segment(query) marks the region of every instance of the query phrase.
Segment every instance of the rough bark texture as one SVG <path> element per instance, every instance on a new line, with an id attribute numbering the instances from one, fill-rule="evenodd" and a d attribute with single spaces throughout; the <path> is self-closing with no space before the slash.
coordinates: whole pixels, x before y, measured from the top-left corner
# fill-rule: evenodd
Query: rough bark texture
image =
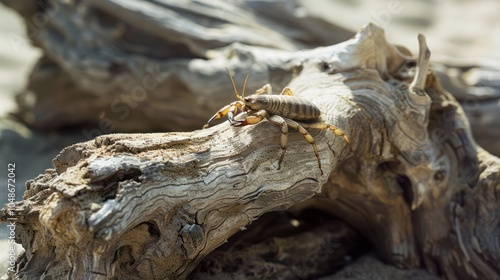
<path id="1" fill-rule="evenodd" d="M 26 18 L 28 34 L 35 44 L 43 49 L 45 54 L 31 75 L 28 89 L 18 95 L 19 110 L 15 116 L 35 128 L 49 130 L 86 124 L 90 127 L 82 131 L 90 139 L 96 136 L 113 132 L 190 131 L 201 126 L 209 115 L 231 100 L 227 78 L 220 71 L 222 64 L 243 74 L 250 68 L 259 69 L 260 75 L 252 76 L 255 86 L 270 78 L 261 71 L 269 68 L 277 70 L 284 66 L 275 64 L 274 57 L 282 53 L 339 43 L 353 36 L 354 32 L 340 27 L 310 10 L 300 0 L 272 1 L 149 1 L 127 0 L 77 1 L 26 1 L 0 0 L 16 10 Z M 445 88 L 453 94 L 462 105 L 471 122 L 475 138 L 482 147 L 496 155 L 500 155 L 500 129 L 500 111 L 499 66 L 461 65 L 439 62 L 435 68 L 437 75 L 443 78 Z M 251 57 L 256 50 L 265 51 L 269 59 L 257 58 Z M 287 84 L 280 75 L 272 75 L 276 80 L 270 81 L 280 86 Z"/>
<path id="2" fill-rule="evenodd" d="M 55 168 L 28 183 L 24 200 L 11 209 L 4 208 L 0 217 L 4 220 L 12 216 L 18 219 L 17 235 L 26 250 L 20 261 L 18 275 L 23 279 L 53 278 L 134 279 L 179 279 L 187 276 L 205 256 L 262 214 L 291 207 L 299 209 L 311 207 L 332 213 L 366 235 L 382 258 L 389 263 L 404 268 L 426 267 L 430 272 L 452 279 L 498 279 L 500 262 L 498 234 L 500 195 L 500 160 L 475 145 L 463 110 L 452 96 L 441 87 L 434 73 L 428 71 L 429 54 L 424 36 L 419 36 L 420 54 L 416 60 L 405 49 L 387 43 L 382 29 L 370 24 L 352 39 L 338 45 L 304 51 L 288 52 L 238 45 L 213 53 L 210 60 L 176 61 L 177 73 L 186 73 L 187 67 L 195 73 L 205 73 L 192 83 L 195 74 L 176 76 L 186 86 L 201 85 L 216 92 L 217 84 L 209 83 L 211 75 L 225 76 L 225 65 L 236 73 L 238 82 L 250 67 L 253 73 L 248 86 L 250 91 L 269 81 L 281 86 L 287 84 L 297 96 L 309 99 L 322 110 L 324 120 L 343 129 L 351 140 L 352 151 L 347 148 L 343 140 L 329 132 L 311 131 L 317 143 L 325 175 L 321 176 L 311 147 L 299 133 L 291 132 L 286 156 L 280 170 L 275 167 L 280 151 L 280 128 L 266 121 L 253 126 L 231 127 L 227 122 L 208 129 L 182 133 L 126 134 L 105 135 L 67 148 L 54 160 Z M 232 95 L 228 81 L 225 90 L 223 94 Z M 191 88 L 190 94 L 199 94 Z"/>

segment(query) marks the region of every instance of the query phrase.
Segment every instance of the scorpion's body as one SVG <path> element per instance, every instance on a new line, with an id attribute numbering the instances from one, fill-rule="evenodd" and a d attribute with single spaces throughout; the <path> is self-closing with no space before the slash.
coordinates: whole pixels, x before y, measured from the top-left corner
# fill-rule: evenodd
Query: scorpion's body
<path id="1" fill-rule="evenodd" d="M 306 99 L 285 95 L 259 95 L 255 94 L 245 98 L 247 99 L 246 106 L 253 111 L 266 110 L 269 115 L 279 115 L 293 120 L 300 121 L 309 122 L 318 120 L 321 113 L 318 107 L 314 104 Z"/>
<path id="2" fill-rule="evenodd" d="M 321 112 L 317 106 L 306 99 L 295 97 L 290 88 L 284 88 L 280 95 L 272 95 L 272 88 L 268 83 L 260 89 L 253 95 L 244 98 L 244 92 L 250 72 L 246 76 L 241 97 L 239 95 L 229 70 L 226 68 L 234 88 L 235 93 L 239 101 L 235 101 L 219 110 L 207 123 L 204 128 L 208 127 L 212 120 L 228 115 L 228 119 L 232 126 L 241 126 L 255 124 L 265 119 L 281 127 L 282 132 L 281 141 L 281 145 L 282 153 L 278 162 L 278 170 L 284 157 L 287 144 L 288 126 L 298 130 L 313 147 L 319 168 L 322 175 L 321 164 L 317 148 L 313 138 L 304 127 L 323 130 L 328 129 L 332 130 L 336 135 L 342 136 L 347 144 L 349 144 L 349 140 L 343 131 L 336 127 L 322 121 L 320 117 Z M 237 114 L 239 109 L 241 113 Z"/>

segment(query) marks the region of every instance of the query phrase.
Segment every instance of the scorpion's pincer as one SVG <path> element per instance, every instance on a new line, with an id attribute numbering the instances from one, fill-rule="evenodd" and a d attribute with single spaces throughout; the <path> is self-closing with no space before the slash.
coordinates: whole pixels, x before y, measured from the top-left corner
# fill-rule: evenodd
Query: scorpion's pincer
<path id="1" fill-rule="evenodd" d="M 248 116 L 248 113 L 246 112 L 242 112 L 237 115 L 233 117 L 232 116 L 228 116 L 229 122 L 230 122 L 232 126 L 243 126 L 247 124 L 246 120 Z"/>

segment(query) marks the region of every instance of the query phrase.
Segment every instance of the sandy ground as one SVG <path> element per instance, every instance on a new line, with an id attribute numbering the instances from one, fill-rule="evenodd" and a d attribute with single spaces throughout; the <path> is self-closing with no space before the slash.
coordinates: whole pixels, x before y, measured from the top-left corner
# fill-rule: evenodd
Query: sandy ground
<path id="1" fill-rule="evenodd" d="M 418 32 L 425 34 L 432 52 L 433 59 L 459 63 L 499 64 L 500 56 L 500 17 L 500 1 L 487 0 L 481 1 L 466 0 L 458 1 L 448 0 L 438 1 L 434 0 L 424 1 L 366 1 L 320 0 L 311 1 L 299 0 L 309 9 L 335 23 L 354 30 L 371 21 L 385 28 L 389 41 L 404 45 L 416 52 L 418 46 L 416 38 Z M 5 117 L 8 112 L 15 109 L 14 94 L 25 86 L 29 72 L 40 55 L 40 51 L 30 46 L 25 37 L 23 23 L 17 15 L 0 4 L 0 186 L 0 205 L 7 203 L 7 163 L 16 163 L 16 200 L 21 200 L 26 180 L 34 178 L 46 169 L 52 167 L 51 161 L 63 147 L 85 140 L 84 136 L 77 132 L 44 133 L 33 131 Z M 420 271 L 404 272 L 382 264 L 372 257 L 365 257 L 339 274 L 325 279 L 371 279 L 375 275 L 383 275 L 376 279 L 433 279 Z M 0 243 L 0 275 L 3 275 L 7 268 L 6 255 L 8 245 L 6 241 Z M 9 233 L 7 225 L 0 224 L 0 240 L 5 240 Z"/>

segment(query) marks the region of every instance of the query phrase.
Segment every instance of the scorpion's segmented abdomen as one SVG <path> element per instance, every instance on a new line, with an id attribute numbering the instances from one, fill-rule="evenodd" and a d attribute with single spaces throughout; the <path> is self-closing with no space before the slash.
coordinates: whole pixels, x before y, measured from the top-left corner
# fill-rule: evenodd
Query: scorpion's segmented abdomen
<path id="1" fill-rule="evenodd" d="M 310 121 L 315 120 L 319 118 L 321 113 L 318 107 L 311 102 L 305 99 L 292 96 L 278 95 L 274 96 L 270 95 L 263 95 L 259 97 L 267 99 L 268 108 L 266 110 L 269 114 L 274 115 L 279 115 L 283 117 L 299 121 Z"/>

